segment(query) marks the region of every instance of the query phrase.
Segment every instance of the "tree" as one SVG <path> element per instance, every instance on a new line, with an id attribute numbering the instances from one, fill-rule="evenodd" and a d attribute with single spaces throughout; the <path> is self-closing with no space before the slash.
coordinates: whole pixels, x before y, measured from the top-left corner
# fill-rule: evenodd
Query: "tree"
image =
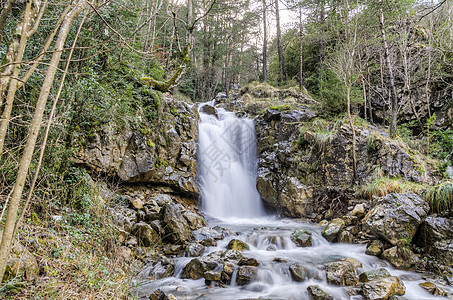
<path id="1" fill-rule="evenodd" d="M 267 7 L 266 0 L 262 0 L 262 5 L 263 25 L 263 55 L 262 53 L 263 58 L 262 67 L 263 81 L 267 83 L 268 78 L 267 73 L 267 38 L 268 40 L 267 33 Z"/>
<path id="2" fill-rule="evenodd" d="M 4 229 L 0 246 L 0 278 L 3 278 L 5 271 L 10 250 L 13 238 L 17 215 L 24 185 L 32 158 L 37 138 L 42 122 L 45 106 L 48 99 L 64 46 L 67 37 L 73 21 L 82 11 L 86 7 L 87 0 L 78 0 L 75 4 L 74 8 L 66 15 L 60 28 L 58 36 L 56 40 L 53 53 L 36 105 L 31 125 L 29 129 L 27 141 L 21 158 L 19 164 L 16 181 L 14 185 Z"/>
<path id="3" fill-rule="evenodd" d="M 279 66 L 278 71 L 279 69 L 278 78 L 278 82 L 280 82 L 281 83 L 284 79 L 284 60 L 282 43 L 281 38 L 280 13 L 279 15 L 279 0 L 275 0 L 276 23 L 277 34 L 277 38 L 278 58 Z"/>

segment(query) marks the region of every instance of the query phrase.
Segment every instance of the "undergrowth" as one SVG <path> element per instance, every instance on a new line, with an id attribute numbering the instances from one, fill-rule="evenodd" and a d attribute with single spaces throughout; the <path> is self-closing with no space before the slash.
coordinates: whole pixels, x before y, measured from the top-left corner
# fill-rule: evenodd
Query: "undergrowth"
<path id="1" fill-rule="evenodd" d="M 368 198 L 375 196 L 381 197 L 391 193 L 405 193 L 410 191 L 416 193 L 421 193 L 426 189 L 426 185 L 420 184 L 399 178 L 392 178 L 385 176 L 379 177 L 374 180 L 366 185 L 362 187 L 357 191 L 356 195 L 361 197 Z"/>
<path id="2" fill-rule="evenodd" d="M 428 188 L 424 196 L 425 201 L 429 204 L 432 212 L 453 214 L 453 184 L 451 181 L 447 181 L 435 186 Z"/>

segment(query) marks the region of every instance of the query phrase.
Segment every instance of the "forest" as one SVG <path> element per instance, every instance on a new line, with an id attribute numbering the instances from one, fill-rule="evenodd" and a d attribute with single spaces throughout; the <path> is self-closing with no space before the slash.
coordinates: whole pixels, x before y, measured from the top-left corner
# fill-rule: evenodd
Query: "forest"
<path id="1" fill-rule="evenodd" d="M 351 177 L 344 190 L 358 192 L 368 184 L 387 186 L 406 179 L 407 175 L 384 174 L 394 179 L 375 181 L 362 176 L 362 131 L 378 129 L 391 141 L 400 141 L 422 175 L 414 182 L 423 186 L 406 190 L 425 191 L 442 185 L 444 196 L 431 210 L 445 213 L 451 219 L 453 204 L 453 1 L 444 0 L 159 0 L 0 0 L 0 209 L 0 279 L 0 298 L 29 299 L 124 299 L 130 298 L 131 278 L 143 267 L 149 255 L 128 243 L 130 233 L 124 238 L 112 219 L 117 205 L 125 203 L 137 211 L 146 210 L 123 192 L 144 187 L 183 198 L 187 196 L 197 206 L 198 190 L 163 175 L 169 169 L 195 177 L 196 153 L 196 117 L 191 115 L 189 106 L 215 99 L 238 100 L 252 90 L 261 98 L 270 98 L 270 109 L 280 113 L 294 109 L 311 109 L 321 121 L 297 128 L 297 143 L 287 146 L 295 157 L 303 156 L 311 142 L 307 133 L 318 125 L 317 149 L 326 154 L 318 133 L 329 134 L 324 143 L 332 141 L 333 131 L 343 126 L 350 128 Z M 149 148 L 150 160 L 138 165 L 137 177 L 124 164 L 126 152 Z M 26 247 L 33 270 L 12 262 L 11 255 Z M 172 147 L 190 148 L 186 166 L 179 169 L 172 165 L 172 159 L 183 160 L 182 152 L 173 152 Z M 378 152 L 375 140 L 368 139 L 363 146 Z M 285 90 L 299 101 L 285 103 Z M 343 199 L 343 191 L 328 201 Z M 265 109 L 248 115 L 265 115 Z M 314 181 L 309 184 L 319 187 L 325 183 Z M 427 167 L 418 165 L 417 159 L 426 162 Z M 158 222 L 165 222 L 161 212 Z"/>

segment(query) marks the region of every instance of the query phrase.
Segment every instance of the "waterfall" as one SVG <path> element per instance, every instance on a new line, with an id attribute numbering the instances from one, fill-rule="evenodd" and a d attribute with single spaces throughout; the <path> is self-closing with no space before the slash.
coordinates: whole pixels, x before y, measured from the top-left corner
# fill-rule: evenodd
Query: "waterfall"
<path id="1" fill-rule="evenodd" d="M 254 121 L 247 118 L 238 118 L 234 113 L 221 109 L 217 109 L 218 117 L 201 112 L 200 109 L 204 104 L 199 105 L 200 117 L 199 128 L 197 176 L 202 199 L 203 209 L 210 216 L 222 219 L 231 217 L 240 218 L 260 217 L 264 215 L 264 211 L 259 194 L 256 189 L 257 166 L 256 151 L 256 139 Z"/>

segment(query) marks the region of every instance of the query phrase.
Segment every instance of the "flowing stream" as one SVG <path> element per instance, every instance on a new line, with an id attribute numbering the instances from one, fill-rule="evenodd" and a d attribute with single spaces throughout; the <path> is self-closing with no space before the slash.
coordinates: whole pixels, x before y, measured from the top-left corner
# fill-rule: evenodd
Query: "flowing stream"
<path id="1" fill-rule="evenodd" d="M 243 257 L 256 259 L 259 263 L 257 278 L 250 283 L 242 286 L 236 285 L 237 267 L 232 275 L 231 284 L 207 286 L 204 279 L 193 280 L 180 278 L 185 267 L 194 257 L 180 257 L 175 259 L 175 276 L 157 280 L 140 281 L 137 289 L 149 296 L 154 290 L 159 289 L 180 299 L 232 299 L 311 299 L 307 290 L 309 285 L 317 285 L 336 299 L 364 299 L 359 295 L 349 295 L 348 288 L 327 284 L 323 264 L 351 257 L 361 262 L 362 267 L 357 268 L 357 274 L 367 271 L 384 267 L 394 276 L 399 276 L 404 282 L 406 289 L 405 299 L 439 299 L 417 285 L 423 281 L 421 274 L 393 269 L 387 262 L 365 254 L 365 245 L 330 243 L 321 236 L 321 226 L 299 220 L 282 219 L 265 214 L 255 185 L 257 168 L 256 155 L 256 141 L 253 121 L 245 118 L 239 118 L 233 113 L 218 108 L 218 118 L 212 115 L 200 113 L 199 136 L 198 178 L 203 204 L 203 210 L 208 217 L 209 227 L 228 228 L 233 234 L 219 241 L 216 246 L 206 247 L 202 258 L 217 251 L 226 250 L 229 240 L 238 239 L 247 243 L 251 248 L 242 252 Z M 290 238 L 294 229 L 305 229 L 312 232 L 312 247 L 297 247 Z M 292 279 L 289 269 L 290 263 L 298 263 L 306 269 L 306 279 L 299 283 Z"/>

